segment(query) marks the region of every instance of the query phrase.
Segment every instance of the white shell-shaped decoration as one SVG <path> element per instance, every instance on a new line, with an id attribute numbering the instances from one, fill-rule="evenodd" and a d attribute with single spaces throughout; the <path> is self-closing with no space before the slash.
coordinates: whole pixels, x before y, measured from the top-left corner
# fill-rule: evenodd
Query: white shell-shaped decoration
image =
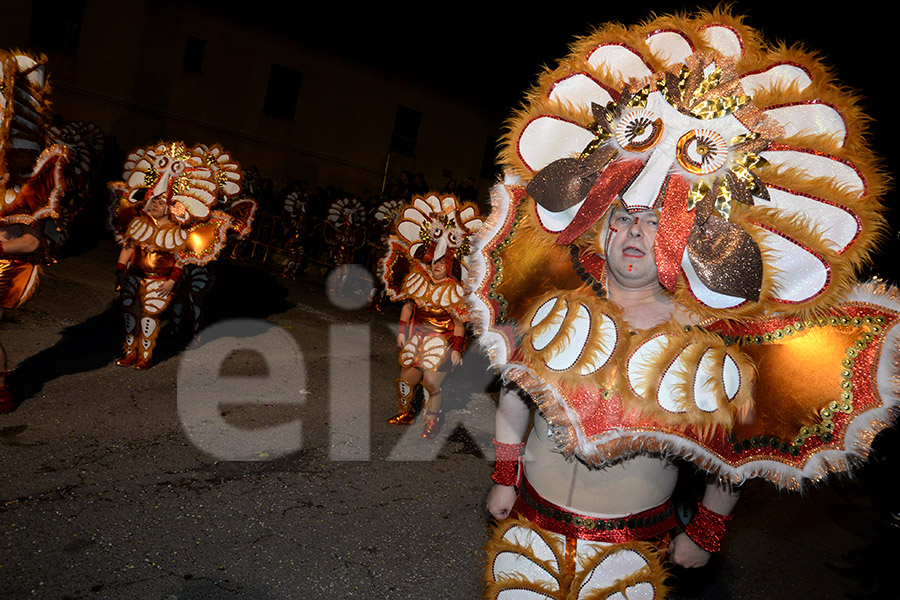
<path id="1" fill-rule="evenodd" d="M 785 138 L 796 135 L 822 135 L 831 136 L 842 147 L 848 134 L 845 122 L 842 115 L 833 107 L 824 103 L 811 103 L 807 104 L 794 104 L 768 109 L 764 111 L 775 119 L 783 126 Z"/>
<path id="2" fill-rule="evenodd" d="M 533 120 L 525 127 L 520 136 L 519 143 L 519 152 L 526 165 L 533 171 L 538 171 L 558 159 L 577 155 L 594 139 L 594 135 L 587 129 L 575 123 L 551 116 L 541 116 Z"/>
<path id="3" fill-rule="evenodd" d="M 673 30 L 663 30 L 654 32 L 647 36 L 646 42 L 652 53 L 667 65 L 681 63 L 695 51 L 690 41 L 683 33 Z"/>
<path id="4" fill-rule="evenodd" d="M 668 342 L 668 336 L 662 333 L 651 337 L 637 348 L 628 359 L 626 369 L 628 381 L 633 392 L 642 397 L 648 397 L 655 383 L 649 380 L 646 373 L 647 367 L 663 350 Z"/>
<path id="5" fill-rule="evenodd" d="M 586 344 L 591 334 L 591 316 L 589 310 L 584 305 L 579 303 L 572 326 L 571 334 L 567 344 L 552 354 L 550 359 L 546 361 L 546 367 L 556 371 L 565 371 L 571 368 L 577 362 L 584 352 Z"/>
<path id="6" fill-rule="evenodd" d="M 501 539 L 507 542 L 530 549 L 531 553 L 539 560 L 550 564 L 551 568 L 558 570 L 559 566 L 556 556 L 553 551 L 544 539 L 533 530 L 527 528 L 516 526 L 512 526 L 503 535 Z"/>
<path id="7" fill-rule="evenodd" d="M 703 355 L 699 363 L 693 389 L 695 404 L 702 410 L 706 412 L 713 412 L 717 409 L 715 379 L 721 376 L 720 366 L 714 358 L 712 349 L 708 349 Z"/>
<path id="8" fill-rule="evenodd" d="M 585 73 L 575 73 L 559 80 L 553 84 L 548 99 L 564 104 L 570 104 L 575 107 L 590 111 L 592 102 L 604 107 L 613 100 L 612 95 L 601 84 Z"/>
<path id="9" fill-rule="evenodd" d="M 586 578 L 581 588 L 594 590 L 608 588 L 618 584 L 623 580 L 633 578 L 640 570 L 648 568 L 648 564 L 645 558 L 633 550 L 621 550 L 611 554 L 593 568 L 591 573 Z M 633 600 L 651 600 L 654 596 L 651 584 L 645 582 L 634 586 L 628 586 L 627 591 L 627 600 Z M 639 589 L 643 584 L 650 587 L 650 596 L 643 595 L 644 589 Z M 613 594 L 609 599 L 615 598 Z"/>
<path id="10" fill-rule="evenodd" d="M 732 358 L 730 354 L 726 353 L 724 359 L 722 375 L 725 393 L 729 400 L 733 400 L 740 388 L 740 373 L 736 361 Z"/>
<path id="11" fill-rule="evenodd" d="M 540 205 L 536 205 L 538 218 L 542 227 L 548 231 L 554 233 L 560 232 L 566 228 L 572 221 L 583 204 L 584 200 L 581 201 L 569 208 L 562 211 L 556 212 L 550 211 Z"/>
<path id="12" fill-rule="evenodd" d="M 587 57 L 587 61 L 593 68 L 605 68 L 612 77 L 626 81 L 635 78 L 642 79 L 652 74 L 652 70 L 648 67 L 639 53 L 624 45 L 611 43 L 598 45 Z"/>
<path id="13" fill-rule="evenodd" d="M 677 386 L 688 378 L 691 368 L 685 361 L 685 352 L 689 346 L 685 346 L 673 362 L 664 372 L 657 389 L 657 403 L 665 410 L 672 413 L 685 413 L 684 402 L 689 399 L 678 393 Z"/>
<path id="14" fill-rule="evenodd" d="M 743 50 L 742 40 L 737 32 L 730 27 L 718 24 L 714 24 L 704 28 L 701 32 L 701 35 L 706 42 L 725 56 L 737 60 L 741 57 Z"/>
<path id="15" fill-rule="evenodd" d="M 808 220 L 810 226 L 814 227 L 822 234 L 823 240 L 830 248 L 838 252 L 846 250 L 861 232 L 861 225 L 856 217 L 850 210 L 840 206 L 826 202 L 818 198 L 770 186 L 768 188 L 771 204 L 779 210 L 780 214 L 790 217 L 799 217 Z M 767 206 L 764 202 L 757 200 L 758 205 Z"/>
<path id="16" fill-rule="evenodd" d="M 778 86 L 785 88 L 792 84 L 796 85 L 798 90 L 803 90 L 813 83 L 810 76 L 805 69 L 795 65 L 784 63 L 778 63 L 760 72 L 746 75 L 741 78 L 742 86 L 746 94 L 752 96 L 763 90 Z"/>
<path id="17" fill-rule="evenodd" d="M 829 280 L 829 269 L 827 263 L 821 258 L 785 237 L 764 229 L 760 229 L 761 245 L 768 250 L 772 257 L 768 265 L 774 268 L 773 277 L 776 285 L 774 295 L 777 300 L 797 303 L 809 300 L 822 292 Z"/>
<path id="18" fill-rule="evenodd" d="M 774 165 L 790 168 L 798 168 L 811 178 L 825 178 L 832 179 L 833 183 L 844 186 L 850 191 L 856 193 L 861 197 L 865 192 L 866 184 L 860 172 L 852 165 L 833 157 L 799 150 L 767 150 L 759 154 Z"/>
<path id="19" fill-rule="evenodd" d="M 589 361 L 582 366 L 579 372 L 580 375 L 585 376 L 589 375 L 599 370 L 605 366 L 611 357 L 616 345 L 618 334 L 615 322 L 608 315 L 600 313 L 600 322 L 595 334 L 605 341 L 609 341 L 605 344 L 603 349 L 595 350 Z"/>
<path id="20" fill-rule="evenodd" d="M 567 311 L 567 306 L 564 300 L 557 304 L 557 298 L 551 298 L 539 307 L 531 321 L 531 327 L 535 328 L 539 325 L 546 323 L 546 328 L 537 335 L 533 336 L 531 342 L 533 348 L 538 351 L 542 350 L 552 342 L 558 334 L 562 325 L 563 319 Z M 554 306 L 558 309 L 554 311 Z"/>

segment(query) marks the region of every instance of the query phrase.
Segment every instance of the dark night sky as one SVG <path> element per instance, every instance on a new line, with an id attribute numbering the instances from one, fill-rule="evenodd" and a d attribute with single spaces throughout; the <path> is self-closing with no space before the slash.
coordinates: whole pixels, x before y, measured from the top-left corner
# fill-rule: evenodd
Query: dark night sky
<path id="1" fill-rule="evenodd" d="M 193 0 L 214 10 L 224 10 L 239 18 L 298 39 L 317 49 L 358 60 L 438 89 L 468 98 L 495 110 L 505 118 L 518 103 L 544 65 L 555 66 L 556 60 L 566 55 L 573 39 L 610 20 L 632 25 L 648 18 L 653 11 L 659 14 L 715 7 L 718 2 L 613 2 L 571 3 L 549 2 L 539 10 L 526 10 L 523 4 L 504 3 L 500 9 L 487 3 L 421 3 L 403 8 L 398 4 L 374 4 L 351 10 L 345 4 L 317 7 L 317 19 L 310 19 L 305 7 L 247 12 L 247 2 Z M 733 13 L 745 15 L 747 24 L 759 30 L 769 42 L 803 43 L 807 49 L 818 51 L 826 64 L 833 66 L 840 82 L 862 93 L 866 111 L 876 122 L 870 130 L 870 139 L 890 174 L 898 172 L 894 142 L 900 132 L 890 111 L 893 107 L 897 53 L 893 49 L 895 24 L 887 13 L 854 9 L 854 3 L 842 3 L 826 9 L 826 3 L 740 0 L 731 3 Z M 884 257 L 896 254 L 896 240 L 884 249 Z M 256 0 L 254 7 L 275 4 L 267 0 Z M 893 192 L 885 200 L 889 207 L 895 205 Z M 860 7 L 871 8 L 871 3 L 855 3 Z"/>
<path id="2" fill-rule="evenodd" d="M 504 3 L 502 10 L 487 3 L 403 4 L 374 4 L 351 10 L 344 3 L 316 6 L 317 18 L 310 19 L 308 4 L 298 2 L 295 8 L 264 9 L 279 2 L 257 0 L 252 4 L 263 9 L 250 12 L 245 0 L 194 0 L 213 9 L 226 11 L 238 18 L 288 35 L 324 51 L 339 54 L 477 101 L 506 115 L 522 99 L 522 92 L 533 83 L 542 65 L 552 65 L 567 53 L 571 40 L 612 19 L 627 24 L 635 24 L 655 12 L 659 14 L 715 6 L 713 2 L 547 3 L 547 8 L 527 11 L 523 5 Z M 800 42 L 821 53 L 826 63 L 834 66 L 840 79 L 850 87 L 862 91 L 870 114 L 881 124 L 875 132 L 875 143 L 885 155 L 897 129 L 888 119 L 889 86 L 894 78 L 882 68 L 895 54 L 887 50 L 895 26 L 885 14 L 852 10 L 852 3 L 840 4 L 841 10 L 824 9 L 825 3 L 733 1 L 733 13 L 746 15 L 748 24 L 762 31 L 769 41 Z"/>

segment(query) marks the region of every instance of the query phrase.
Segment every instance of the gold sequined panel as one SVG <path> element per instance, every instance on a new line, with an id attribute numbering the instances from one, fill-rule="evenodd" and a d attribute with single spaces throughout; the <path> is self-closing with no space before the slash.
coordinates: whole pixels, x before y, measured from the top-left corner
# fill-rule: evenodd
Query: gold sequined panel
<path id="1" fill-rule="evenodd" d="M 138 247 L 135 252 L 132 264 L 133 268 L 144 273 L 169 273 L 176 263 L 174 254 L 170 252 L 165 252 Z"/>
<path id="2" fill-rule="evenodd" d="M 417 306 L 415 312 L 416 328 L 426 331 L 444 333 L 453 331 L 455 326 L 451 314 L 444 310 L 434 310 L 419 306 Z"/>
<path id="3" fill-rule="evenodd" d="M 757 336 L 762 344 L 751 344 L 741 347 L 757 364 L 756 411 L 758 417 L 754 422 L 735 426 L 734 433 L 739 440 L 761 435 L 775 436 L 783 440 L 794 440 L 802 428 L 814 427 L 824 422 L 820 412 L 833 402 L 842 403 L 849 371 L 845 365 L 848 350 L 854 346 L 865 332 L 862 327 L 850 325 L 804 327 L 800 332 L 794 329 L 786 333 L 781 329 L 766 337 L 770 343 Z"/>

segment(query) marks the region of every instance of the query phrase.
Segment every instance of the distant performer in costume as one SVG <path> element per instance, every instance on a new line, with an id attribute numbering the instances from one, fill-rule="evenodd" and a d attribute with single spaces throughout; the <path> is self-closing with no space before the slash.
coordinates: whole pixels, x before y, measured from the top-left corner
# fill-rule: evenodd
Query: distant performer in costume
<path id="1" fill-rule="evenodd" d="M 383 262 L 382 279 L 391 299 L 404 302 L 401 312 L 398 337 L 400 377 L 397 381 L 397 415 L 388 420 L 390 424 L 409 425 L 415 421 L 413 402 L 416 386 L 421 383 L 427 396 L 423 411 L 422 438 L 431 439 L 438 434 L 442 426 L 441 384 L 448 371 L 454 366 L 461 364 L 465 341 L 467 314 L 463 299 L 466 270 L 462 260 L 469 253 L 469 238 L 483 224 L 473 204 L 462 204 L 452 195 L 430 195 L 424 198 L 417 197 L 404 208 L 388 253 Z"/>
<path id="2" fill-rule="evenodd" d="M 66 189 L 65 173 L 70 153 L 65 146 L 49 143 L 47 137 L 49 83 L 46 77 L 46 57 L 0 51 L 0 318 L 5 310 L 18 308 L 34 293 L 40 277 L 42 265 L 51 263 L 55 253 L 65 239 L 65 225 L 68 221 L 67 205 L 63 200 Z M 0 343 L 0 413 L 10 413 L 15 406 L 5 381 L 8 374 L 6 350 Z"/>
<path id="3" fill-rule="evenodd" d="M 289 193 L 285 198 L 283 210 L 283 215 L 285 235 L 284 252 L 285 265 L 281 275 L 282 278 L 295 280 L 298 272 L 302 272 L 306 258 L 307 215 L 308 209 L 308 199 L 305 193 L 296 190 Z"/>
<path id="4" fill-rule="evenodd" d="M 226 244 L 235 248 L 249 236 L 258 208 L 258 202 L 244 192 L 240 166 L 227 151 L 217 145 L 210 147 L 199 144 L 192 149 L 193 153 L 202 157 L 207 165 L 214 173 L 218 186 L 214 213 L 225 213 L 231 217 L 231 223 L 226 232 Z M 217 279 L 219 261 L 218 256 L 214 259 L 204 262 L 186 261 L 177 293 L 171 304 L 175 330 L 196 337 L 203 326 L 205 314 L 204 303 Z"/>
<path id="5" fill-rule="evenodd" d="M 403 207 L 403 202 L 397 198 L 381 202 L 376 208 L 370 221 L 373 225 L 368 237 L 369 252 L 368 267 L 374 278 L 375 283 L 368 306 L 369 310 L 382 312 L 382 307 L 387 296 L 387 290 L 383 283 L 382 273 L 383 269 L 383 260 L 390 246 L 390 237 L 395 227 Z"/>
<path id="6" fill-rule="evenodd" d="M 130 154 L 125 163 L 123 181 L 109 183 L 113 198 L 111 225 L 122 248 L 116 270 L 124 323 L 124 354 L 116 364 L 143 370 L 151 366 L 162 315 L 172 300 L 175 287 L 186 268 L 203 268 L 216 259 L 224 246 L 230 228 L 242 233 L 249 230 L 257 206 L 253 200 L 240 200 L 231 204 L 230 213 L 209 209 L 223 196 L 236 195 L 240 190 L 240 169 L 219 146 L 208 147 L 200 145 L 188 150 L 180 141 L 138 149 Z M 197 281 L 191 280 L 186 284 L 194 286 Z"/>
<path id="7" fill-rule="evenodd" d="M 493 212 L 474 243 L 471 305 L 482 344 L 507 383 L 498 406 L 495 440 L 497 461 L 487 507 L 500 520 L 488 545 L 484 598 L 664 598 L 667 561 L 689 568 L 704 565 L 721 546 L 741 482 L 759 476 L 790 490 L 852 467 L 868 454 L 873 436 L 888 424 L 899 403 L 893 386 L 900 318 L 897 290 L 852 279 L 884 229 L 881 199 L 886 181 L 864 139 L 865 120 L 853 95 L 837 84 L 816 57 L 798 48 L 773 48 L 726 10 L 689 17 L 660 17 L 634 28 L 610 24 L 579 40 L 557 69 L 546 72 L 511 122 L 502 157 L 507 177 L 492 192 Z M 677 474 L 669 459 L 683 457 L 711 475 L 705 493 L 684 533 L 670 537 L 676 523 L 671 500 Z M 530 401 L 535 404 L 534 426 L 527 438 Z"/>
<path id="8" fill-rule="evenodd" d="M 329 260 L 336 270 L 336 275 L 333 280 L 333 287 L 330 292 L 341 294 L 350 276 L 349 265 L 355 262 L 358 251 L 363 247 L 366 237 L 366 212 L 364 207 L 358 199 L 351 197 L 334 200 L 329 207 L 327 215 L 324 221 L 323 234 L 325 242 L 328 248 Z"/>

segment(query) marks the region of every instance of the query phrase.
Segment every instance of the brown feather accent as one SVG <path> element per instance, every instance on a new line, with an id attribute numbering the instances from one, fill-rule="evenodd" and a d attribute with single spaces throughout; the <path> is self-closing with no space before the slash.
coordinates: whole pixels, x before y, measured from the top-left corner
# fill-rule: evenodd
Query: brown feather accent
<path id="1" fill-rule="evenodd" d="M 569 208 L 584 200 L 596 181 L 600 172 L 616 155 L 616 149 L 608 144 L 600 147 L 587 158 L 565 158 L 554 161 L 536 173 L 527 186 L 528 193 L 536 203 L 550 211 L 559 212 Z"/>
<path id="2" fill-rule="evenodd" d="M 715 292 L 755 301 L 759 300 L 763 274 L 762 256 L 758 246 L 751 236 L 739 227 L 713 213 L 705 219 L 699 219 L 694 222 L 687 244 L 688 256 L 699 277 L 706 287 Z"/>

